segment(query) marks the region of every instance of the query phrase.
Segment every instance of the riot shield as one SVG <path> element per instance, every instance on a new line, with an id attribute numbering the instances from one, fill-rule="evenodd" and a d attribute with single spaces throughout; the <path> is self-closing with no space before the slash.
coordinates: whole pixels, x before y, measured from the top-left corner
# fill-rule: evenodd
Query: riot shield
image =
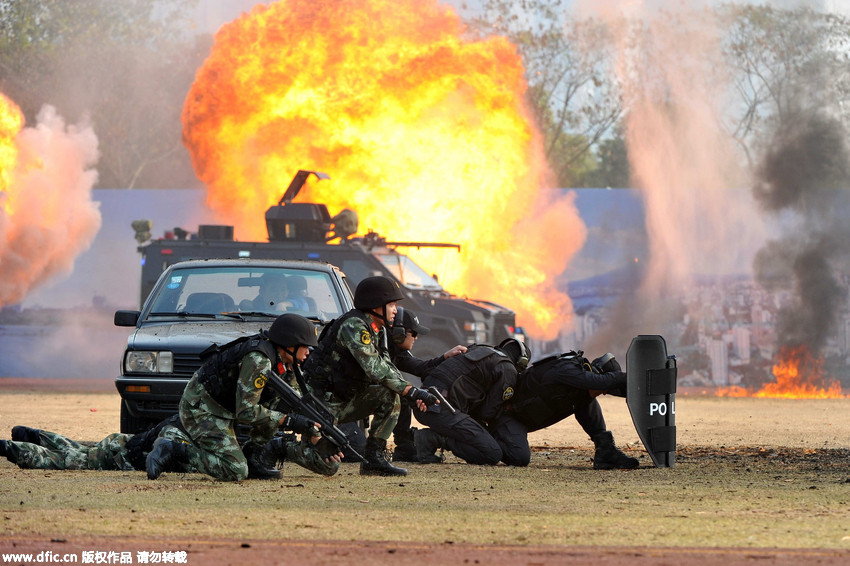
<path id="1" fill-rule="evenodd" d="M 626 355 L 627 389 L 627 404 L 638 435 L 656 467 L 673 467 L 675 463 L 676 437 L 675 416 L 676 370 L 676 361 L 674 356 L 668 356 L 664 338 L 657 335 L 639 335 L 632 340 Z"/>

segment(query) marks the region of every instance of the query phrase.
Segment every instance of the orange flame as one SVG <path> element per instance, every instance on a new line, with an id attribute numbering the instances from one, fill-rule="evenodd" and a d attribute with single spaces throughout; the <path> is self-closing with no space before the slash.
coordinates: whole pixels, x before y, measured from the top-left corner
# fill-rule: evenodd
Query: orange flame
<path id="1" fill-rule="evenodd" d="M 88 167 L 97 160 L 97 140 L 90 128 L 66 128 L 63 120 L 48 105 L 39 113 L 36 128 L 23 128 L 24 118 L 19 108 L 8 98 L 0 94 L 0 208 L 0 263 L 3 275 L 0 279 L 0 306 L 17 303 L 35 287 L 72 270 L 75 257 L 89 247 L 100 226 L 101 218 L 96 204 L 91 201 L 91 188 L 96 180 L 96 172 Z"/>
<path id="2" fill-rule="evenodd" d="M 731 397 L 744 397 L 749 396 L 771 398 L 807 399 L 845 398 L 840 383 L 834 380 L 826 383 L 823 373 L 823 358 L 815 356 L 804 345 L 796 347 L 781 347 L 779 354 L 779 361 L 773 365 L 772 372 L 777 381 L 764 384 L 760 390 L 753 393 L 744 388 L 736 386 L 719 390 L 717 395 Z"/>
<path id="3" fill-rule="evenodd" d="M 197 73 L 183 110 L 184 138 L 199 177 L 208 187 L 208 204 L 233 222 L 239 239 L 265 240 L 264 212 L 279 200 L 297 169 L 327 172 L 332 180 L 307 184 L 298 200 L 326 203 L 332 215 L 347 207 L 358 212 L 361 234 L 373 229 L 392 241 L 451 242 L 461 244 L 461 254 L 435 249 L 403 250 L 428 271 L 439 274 L 443 286 L 459 294 L 496 301 L 516 310 L 519 322 L 536 338 L 553 339 L 561 328 L 569 325 L 573 309 L 568 296 L 554 287 L 554 281 L 584 242 L 587 233 L 571 198 L 554 199 L 542 190 L 551 176 L 542 156 L 540 137 L 525 106 L 524 68 L 515 47 L 501 36 L 473 42 L 463 38 L 464 28 L 454 9 L 431 0 L 341 0 L 333 2 L 290 0 L 256 8 L 218 30 L 210 55 Z"/>
<path id="4" fill-rule="evenodd" d="M 18 150 L 15 141 L 15 137 L 22 128 L 24 121 L 21 111 L 12 101 L 0 93 L 0 193 L 7 193 L 11 185 L 12 175 L 18 156 Z M 5 194 L 0 194 L 3 210 L 7 215 L 12 213 L 12 204 Z"/>

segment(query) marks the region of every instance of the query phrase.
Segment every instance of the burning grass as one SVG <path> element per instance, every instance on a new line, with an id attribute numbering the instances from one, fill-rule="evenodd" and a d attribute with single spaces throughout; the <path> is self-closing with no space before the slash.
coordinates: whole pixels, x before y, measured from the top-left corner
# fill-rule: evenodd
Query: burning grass
<path id="1" fill-rule="evenodd" d="M 786 346 L 779 349 L 777 362 L 773 366 L 772 371 L 775 381 L 764 384 L 757 392 L 738 386 L 733 386 L 718 390 L 718 396 L 737 397 L 750 397 L 800 399 L 842 399 L 848 397 L 842 393 L 841 383 L 826 378 L 823 369 L 823 358 L 814 354 L 805 346 Z"/>

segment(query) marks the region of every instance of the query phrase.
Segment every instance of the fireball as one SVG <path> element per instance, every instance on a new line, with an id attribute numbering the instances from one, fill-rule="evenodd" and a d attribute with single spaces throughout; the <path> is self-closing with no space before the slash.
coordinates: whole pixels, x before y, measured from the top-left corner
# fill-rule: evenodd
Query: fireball
<path id="1" fill-rule="evenodd" d="M 442 285 L 455 293 L 499 302 L 518 311 L 518 320 L 534 337 L 550 339 L 571 322 L 572 308 L 569 297 L 554 286 L 554 280 L 584 243 L 586 232 L 571 197 L 556 199 L 546 196 L 551 176 L 542 156 L 541 139 L 525 105 L 524 67 L 515 47 L 502 36 L 474 42 L 464 37 L 465 28 L 454 10 L 433 0 L 342 0 L 331 2 L 288 0 L 256 8 L 218 30 L 211 53 L 197 73 L 183 109 L 184 138 L 199 177 L 208 187 L 208 204 L 234 222 L 239 239 L 265 240 L 264 211 L 281 197 L 294 173 L 301 168 L 325 172 L 332 179 L 307 185 L 297 200 L 326 203 L 332 215 L 347 207 L 358 212 L 361 234 L 373 229 L 392 241 L 450 242 L 462 245 L 460 254 L 440 249 L 409 250 L 411 257 L 430 272 L 439 274 Z"/>

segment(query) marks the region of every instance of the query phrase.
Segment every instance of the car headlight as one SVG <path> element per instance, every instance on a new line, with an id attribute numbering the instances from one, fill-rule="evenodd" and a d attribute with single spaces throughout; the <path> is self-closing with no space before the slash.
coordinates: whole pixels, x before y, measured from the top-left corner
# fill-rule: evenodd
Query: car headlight
<path id="1" fill-rule="evenodd" d="M 130 351 L 125 355 L 124 369 L 126 373 L 172 373 L 173 369 L 173 354 L 169 351 Z"/>
<path id="2" fill-rule="evenodd" d="M 464 323 L 464 331 L 470 334 L 470 340 L 475 343 L 487 343 L 487 327 L 485 322 L 481 321 L 468 321 Z"/>

